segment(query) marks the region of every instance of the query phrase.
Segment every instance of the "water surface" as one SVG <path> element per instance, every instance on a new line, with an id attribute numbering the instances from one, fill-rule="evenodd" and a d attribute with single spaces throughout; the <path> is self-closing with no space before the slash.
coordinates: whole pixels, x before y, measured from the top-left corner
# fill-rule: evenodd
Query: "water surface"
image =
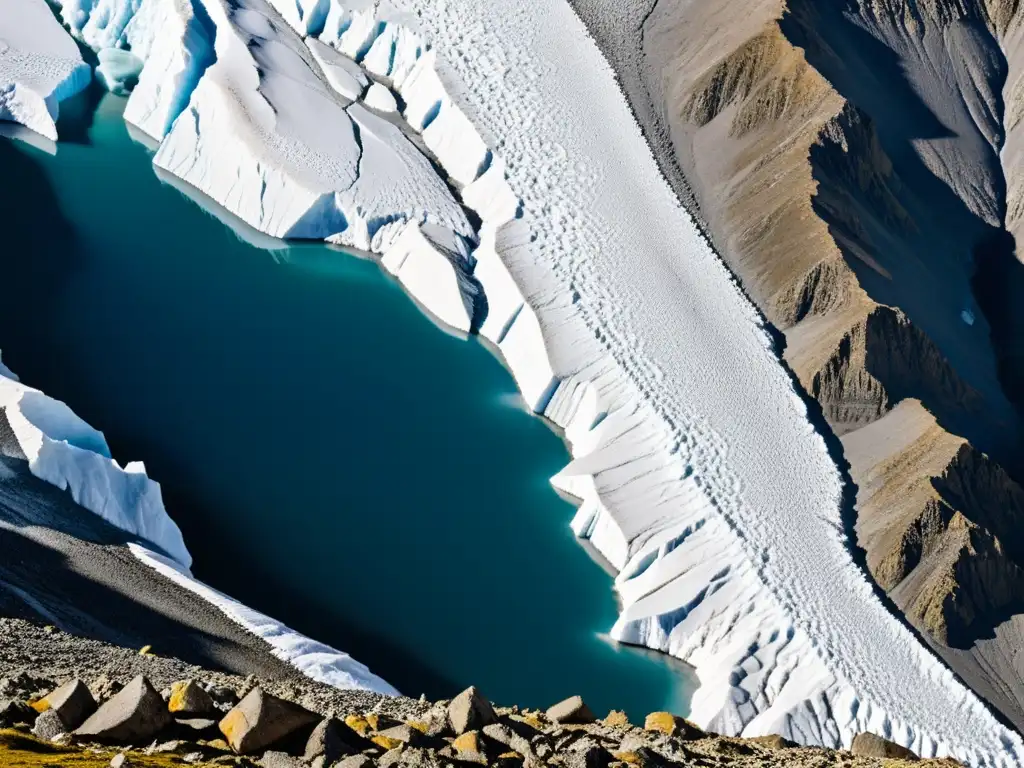
<path id="1" fill-rule="evenodd" d="M 90 93 L 65 107 L 57 155 L 0 139 L 0 170 L 20 183 L 0 186 L 5 223 L 0 339 L 5 361 L 27 382 L 66 402 L 105 433 L 119 460 L 144 460 L 194 556 L 197 577 L 306 633 L 351 653 L 409 695 L 448 696 L 473 683 L 496 701 L 541 707 L 578 692 L 599 712 L 623 707 L 635 717 L 662 707 L 685 713 L 692 684 L 675 664 L 657 655 L 617 646 L 602 637 L 617 617 L 610 579 L 577 543 L 567 525 L 575 509 L 552 490 L 548 480 L 570 458 L 562 441 L 524 408 L 509 373 L 481 343 L 441 332 L 375 262 L 311 244 L 272 252 L 253 247 L 153 173 L 148 150 L 131 140 L 120 116 L 124 100 Z"/>

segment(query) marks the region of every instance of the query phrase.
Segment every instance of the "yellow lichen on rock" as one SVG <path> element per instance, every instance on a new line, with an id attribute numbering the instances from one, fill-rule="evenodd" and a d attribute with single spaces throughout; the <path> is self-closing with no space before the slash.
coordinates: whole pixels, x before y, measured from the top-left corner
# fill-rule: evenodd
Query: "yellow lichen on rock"
<path id="1" fill-rule="evenodd" d="M 361 736 L 366 736 L 370 730 L 371 726 L 367 718 L 357 715 L 347 715 L 344 721 L 346 725 Z"/>
<path id="2" fill-rule="evenodd" d="M 231 710 L 219 723 L 219 729 L 224 735 L 226 740 L 233 748 L 237 746 L 242 736 L 250 727 L 248 722 L 242 711 L 236 708 Z"/>
<path id="3" fill-rule="evenodd" d="M 484 751 L 480 735 L 477 731 L 468 731 L 455 739 L 452 743 L 452 747 L 459 752 L 480 753 Z"/>
<path id="4" fill-rule="evenodd" d="M 627 727 L 631 725 L 630 721 L 625 712 L 618 710 L 612 710 L 604 719 L 603 724 L 614 727 Z"/>
<path id="5" fill-rule="evenodd" d="M 389 751 L 402 746 L 402 742 L 397 739 L 379 734 L 372 736 L 371 741 L 384 749 Z"/>

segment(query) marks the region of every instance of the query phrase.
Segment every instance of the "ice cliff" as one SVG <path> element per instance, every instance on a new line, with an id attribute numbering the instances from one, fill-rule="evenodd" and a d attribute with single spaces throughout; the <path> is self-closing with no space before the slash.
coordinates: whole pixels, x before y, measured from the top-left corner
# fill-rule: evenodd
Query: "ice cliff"
<path id="1" fill-rule="evenodd" d="M 88 85 L 91 79 L 91 72 L 74 42 L 60 26 L 44 0 L 0 0 L 0 121 L 10 121 L 21 124 L 52 140 L 57 138 L 56 123 L 59 102 L 73 95 Z"/>
<path id="2" fill-rule="evenodd" d="M 927 755 L 951 755 L 974 765 L 1018 765 L 1024 745 L 886 610 L 851 557 L 843 534 L 841 479 L 755 312 L 665 183 L 604 59 L 564 0 L 535 0 L 527 6 L 490 0 L 392 0 L 391 4 L 306 0 L 209 0 L 67 0 L 63 14 L 80 38 L 99 48 L 128 46 L 145 64 L 125 115 L 161 143 L 155 161 L 267 234 L 324 238 L 376 251 L 386 267 L 433 313 L 460 329 L 476 329 L 500 349 L 530 406 L 565 429 L 575 459 L 554 481 L 582 500 L 574 526 L 616 565 L 623 610 L 612 635 L 667 652 L 694 664 L 701 680 L 692 712 L 699 724 L 724 733 L 778 733 L 802 742 L 848 746 L 858 731 L 874 731 Z M 395 114 L 358 100 L 367 84 L 336 53 L 359 63 L 364 74 L 394 96 Z M 444 170 L 443 184 L 426 155 Z"/>

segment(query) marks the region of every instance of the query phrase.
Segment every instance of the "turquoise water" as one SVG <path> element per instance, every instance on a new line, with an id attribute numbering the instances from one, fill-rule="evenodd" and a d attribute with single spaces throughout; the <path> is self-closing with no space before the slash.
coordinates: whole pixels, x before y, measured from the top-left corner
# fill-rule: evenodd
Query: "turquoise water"
<path id="1" fill-rule="evenodd" d="M 643 651 L 618 647 L 602 637 L 617 617 L 610 579 L 576 542 L 567 525 L 575 509 L 552 490 L 547 479 L 568 461 L 567 449 L 543 422 L 525 411 L 509 373 L 481 343 L 442 333 L 374 262 L 312 244 L 271 253 L 248 245 L 192 201 L 154 176 L 148 150 L 131 140 L 120 116 L 123 100 L 92 93 L 65 107 L 57 156 L 0 138 L 0 170 L 19 183 L 0 190 L 5 231 L 0 336 L 5 361 L 28 383 L 64 400 L 106 434 L 119 460 L 144 459 L 150 474 L 162 483 L 169 511 L 182 527 L 199 578 L 308 634 L 347 650 L 409 695 L 448 696 L 474 683 L 494 700 L 540 707 L 579 692 L 599 711 L 623 707 L 634 716 L 665 707 L 685 714 L 692 683 L 672 661 Z"/>

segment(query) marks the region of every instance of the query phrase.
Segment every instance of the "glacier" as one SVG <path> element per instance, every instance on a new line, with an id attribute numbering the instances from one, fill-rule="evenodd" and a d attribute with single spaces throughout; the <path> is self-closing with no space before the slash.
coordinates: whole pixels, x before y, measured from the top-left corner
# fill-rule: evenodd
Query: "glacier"
<path id="1" fill-rule="evenodd" d="M 91 68 L 85 63 L 77 46 L 53 16 L 45 0 L 0 0 L 0 121 L 9 121 L 20 124 L 53 141 L 57 139 L 56 123 L 60 102 L 84 89 L 91 82 Z"/>
<path id="2" fill-rule="evenodd" d="M 337 687 L 366 690 L 386 695 L 399 695 L 395 688 L 349 655 L 311 639 L 213 589 L 194 578 L 190 571 L 191 559 L 180 532 L 163 505 L 160 486 L 148 477 L 140 461 L 121 468 L 111 456 L 105 438 L 64 404 L 24 385 L 0 360 L 0 409 L 33 475 L 68 492 L 77 504 L 139 539 L 127 546 L 137 559 L 181 587 L 211 603 L 233 621 L 267 642 L 272 653 L 317 681 Z"/>
<path id="3" fill-rule="evenodd" d="M 128 48 L 145 63 L 125 117 L 160 144 L 154 163 L 217 201 L 249 225 L 269 235 L 323 239 L 371 251 L 431 313 L 460 331 L 475 331 L 496 345 L 530 408 L 563 429 L 574 459 L 552 482 L 581 501 L 572 526 L 615 566 L 622 610 L 611 636 L 674 655 L 694 666 L 700 681 L 690 716 L 713 731 L 751 736 L 774 732 L 803 743 L 847 747 L 861 730 L 879 733 L 925 756 L 950 756 L 979 767 L 1021 765 L 1024 744 L 884 607 L 851 557 L 842 522 L 842 480 L 777 354 L 761 319 L 664 181 L 608 65 L 565 0 L 535 0 L 528 5 L 485 0 L 64 0 L 62 14 L 77 36 L 97 48 Z M 398 112 L 373 106 L 365 94 L 389 90 Z"/>

